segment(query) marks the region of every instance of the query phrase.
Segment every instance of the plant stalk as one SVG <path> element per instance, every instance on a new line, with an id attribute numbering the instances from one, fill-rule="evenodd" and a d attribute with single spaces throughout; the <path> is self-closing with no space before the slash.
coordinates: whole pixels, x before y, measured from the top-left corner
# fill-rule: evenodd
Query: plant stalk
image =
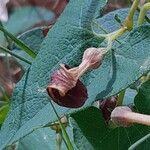
<path id="1" fill-rule="evenodd" d="M 138 24 L 139 26 L 143 24 L 145 19 L 145 17 L 147 13 L 148 10 L 150 10 L 150 3 L 147 3 L 143 5 L 140 12 L 138 20 Z"/>
<path id="2" fill-rule="evenodd" d="M 32 63 L 28 60 L 22 57 L 21 57 L 18 55 L 14 53 L 8 49 L 0 45 L 0 49 L 5 52 L 21 60 L 22 61 L 27 63 L 31 65 Z"/>
<path id="3" fill-rule="evenodd" d="M 60 118 L 52 102 L 51 101 L 50 99 L 50 103 L 57 117 L 60 127 L 61 128 L 64 141 L 68 149 L 69 150 L 73 150 L 74 149 L 68 135 L 65 129 L 60 120 Z"/>
<path id="4" fill-rule="evenodd" d="M 128 15 L 125 20 L 123 24 L 120 29 L 111 33 L 107 35 L 109 39 L 110 38 L 112 41 L 115 40 L 122 35 L 127 31 L 131 31 L 133 27 L 133 18 L 136 11 L 138 7 L 139 1 L 140 0 L 134 0 L 134 1 L 129 11 Z"/>
<path id="5" fill-rule="evenodd" d="M 119 94 L 117 104 L 117 106 L 122 106 L 122 105 L 124 98 L 126 90 L 122 90 Z"/>
<path id="6" fill-rule="evenodd" d="M 36 57 L 36 53 L 24 43 L 20 40 L 15 37 L 15 36 L 10 33 L 4 28 L 1 26 L 0 25 L 0 30 L 11 39 L 13 40 L 11 41 L 14 41 L 18 46 L 19 47 L 29 55 L 30 57 L 35 58 Z"/>

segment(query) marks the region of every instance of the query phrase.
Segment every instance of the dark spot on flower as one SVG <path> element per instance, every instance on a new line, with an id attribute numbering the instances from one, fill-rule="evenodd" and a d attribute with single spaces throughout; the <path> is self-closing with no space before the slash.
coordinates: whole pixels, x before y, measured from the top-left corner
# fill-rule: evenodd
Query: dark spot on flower
<path id="1" fill-rule="evenodd" d="M 102 112 L 104 118 L 107 123 L 108 123 L 111 118 L 111 113 L 114 109 L 116 107 L 117 101 L 118 96 L 112 96 L 112 97 L 105 99 L 101 101 L 99 101 L 100 105 L 101 106 L 99 106 Z"/>

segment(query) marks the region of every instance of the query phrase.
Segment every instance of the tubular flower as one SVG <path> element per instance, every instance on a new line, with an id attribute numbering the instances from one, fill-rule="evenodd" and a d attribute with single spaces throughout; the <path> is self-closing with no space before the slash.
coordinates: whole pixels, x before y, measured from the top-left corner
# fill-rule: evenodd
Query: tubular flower
<path id="1" fill-rule="evenodd" d="M 48 93 L 56 103 L 62 106 L 74 108 L 81 107 L 85 102 L 87 98 L 87 92 L 86 88 L 83 84 L 79 79 L 87 70 L 91 69 L 95 69 L 99 67 L 102 61 L 105 50 L 105 48 L 98 49 L 96 48 L 89 48 L 84 52 L 81 64 L 77 67 L 76 67 L 69 69 L 69 67 L 63 64 L 60 65 L 60 69 L 55 72 L 52 76 L 50 85 L 47 88 Z"/>

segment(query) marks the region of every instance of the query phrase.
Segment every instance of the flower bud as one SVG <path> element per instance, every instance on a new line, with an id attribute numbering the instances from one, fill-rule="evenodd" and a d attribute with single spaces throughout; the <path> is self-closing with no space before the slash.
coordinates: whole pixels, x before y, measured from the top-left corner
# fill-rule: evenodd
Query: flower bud
<path id="1" fill-rule="evenodd" d="M 84 61 L 89 64 L 89 68 L 91 69 L 95 69 L 99 67 L 101 65 L 103 58 L 105 51 L 106 53 L 106 48 L 98 48 L 100 49 L 96 48 L 89 48 L 85 50 L 82 61 L 83 63 Z"/>
<path id="2" fill-rule="evenodd" d="M 124 106 L 119 106 L 121 107 L 117 107 L 112 111 L 111 116 L 111 118 L 112 122 L 118 126 L 127 127 L 131 126 L 132 124 L 133 123 L 129 122 L 127 118 L 128 114 L 129 113 L 133 111 L 128 107 Z"/>

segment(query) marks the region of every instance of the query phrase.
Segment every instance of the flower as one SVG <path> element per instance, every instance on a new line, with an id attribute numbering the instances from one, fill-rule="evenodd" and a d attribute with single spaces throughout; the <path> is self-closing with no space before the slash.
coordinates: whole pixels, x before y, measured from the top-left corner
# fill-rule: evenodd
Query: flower
<path id="1" fill-rule="evenodd" d="M 47 88 L 48 93 L 56 103 L 62 106 L 75 108 L 77 107 L 81 107 L 85 102 L 87 98 L 87 92 L 86 88 L 83 84 L 79 79 L 87 70 L 92 69 L 96 69 L 101 65 L 103 57 L 106 52 L 106 49 L 104 48 L 99 48 L 101 49 L 95 48 L 87 48 L 84 53 L 81 64 L 77 67 L 71 68 L 71 69 L 67 66 L 63 64 L 60 64 L 60 69 L 56 71 L 55 72 L 52 76 L 51 81 Z"/>
<path id="2" fill-rule="evenodd" d="M 47 88 L 47 91 L 49 95 L 53 100 L 55 102 L 59 105 L 62 106 L 70 108 L 77 108 L 83 106 L 88 96 L 86 87 L 83 84 L 80 80 L 77 80 L 77 82 L 73 88 L 69 88 L 70 83 L 73 83 L 68 81 L 72 80 L 67 80 L 66 76 L 62 73 L 64 73 L 62 69 L 61 71 L 62 67 L 61 69 L 57 71 L 52 75 L 52 79 L 50 84 Z M 64 67 L 70 68 L 69 67 L 65 65 Z M 65 95 L 64 93 L 65 90 Z M 67 92 L 66 90 L 67 88 Z"/>

